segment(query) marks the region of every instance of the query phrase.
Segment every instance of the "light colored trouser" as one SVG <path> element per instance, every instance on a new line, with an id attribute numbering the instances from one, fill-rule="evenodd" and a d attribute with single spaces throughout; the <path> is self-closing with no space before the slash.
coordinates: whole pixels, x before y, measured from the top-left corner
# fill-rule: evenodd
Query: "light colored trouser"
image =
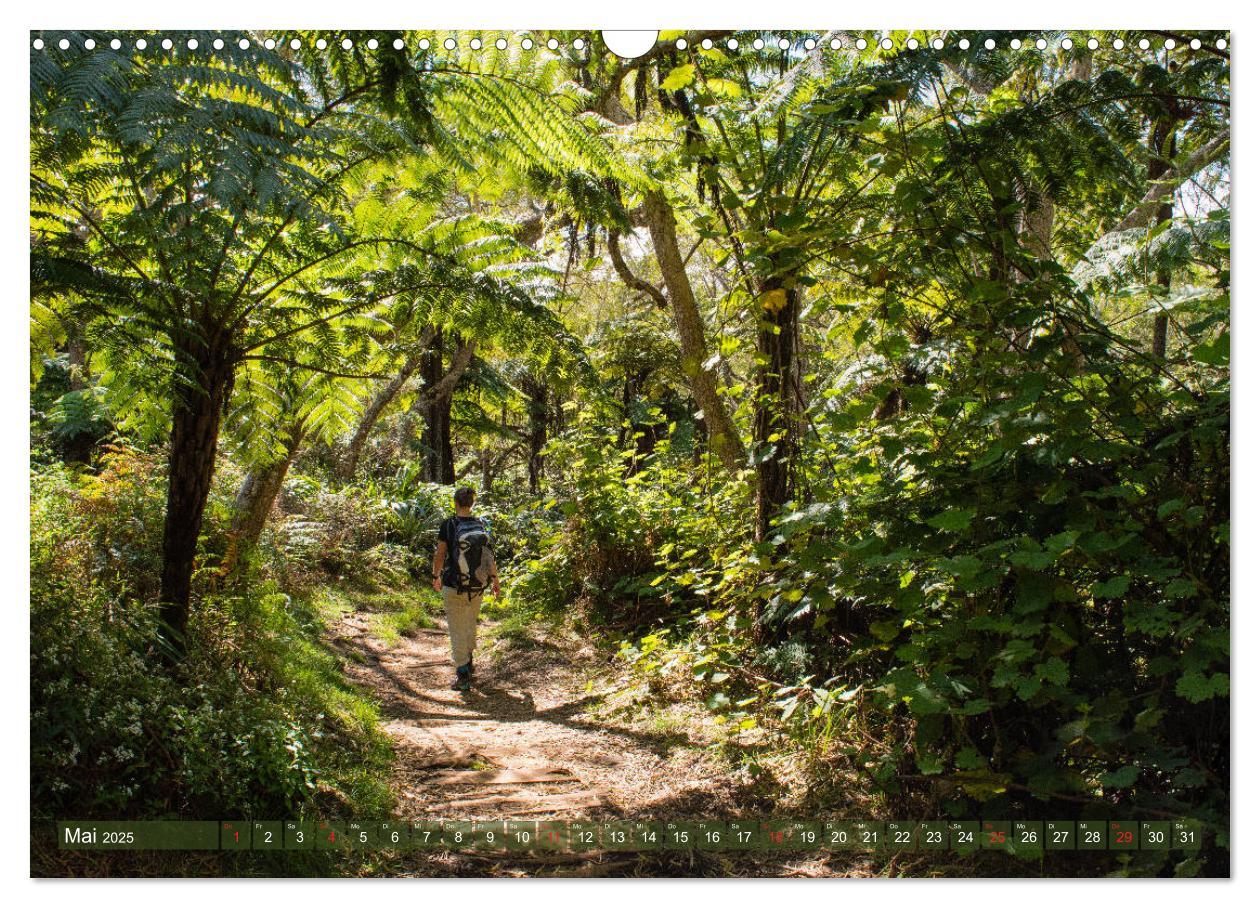
<path id="1" fill-rule="evenodd" d="M 476 642 L 477 621 L 482 600 L 482 593 L 461 593 L 451 587 L 443 586 L 442 591 L 443 603 L 448 624 L 453 663 L 457 667 L 465 665 L 471 661 Z"/>

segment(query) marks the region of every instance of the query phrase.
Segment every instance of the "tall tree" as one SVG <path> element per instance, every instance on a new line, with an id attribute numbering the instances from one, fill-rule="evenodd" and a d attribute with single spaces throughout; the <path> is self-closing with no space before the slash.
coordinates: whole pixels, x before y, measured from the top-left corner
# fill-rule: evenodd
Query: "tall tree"
<path id="1" fill-rule="evenodd" d="M 391 34 L 371 56 L 336 49 L 318 55 L 313 40 L 304 41 L 302 54 L 268 50 L 243 35 L 226 35 L 223 50 L 193 49 L 177 34 L 170 53 L 132 56 L 133 35 L 123 43 L 128 50 L 84 50 L 81 35 L 65 51 L 52 47 L 31 56 L 31 187 L 35 234 L 31 281 L 38 294 L 80 290 L 90 296 L 115 345 L 151 352 L 154 335 L 159 339 L 154 382 L 169 388 L 170 441 L 160 605 L 167 659 L 183 658 L 198 540 L 215 463 L 222 414 L 230 401 L 237 368 L 251 356 L 289 362 L 304 352 L 314 358 L 332 320 L 369 310 L 394 295 L 423 288 L 395 285 L 384 295 L 321 280 L 335 264 L 344 274 L 367 270 L 364 252 L 406 242 L 396 237 L 358 234 L 346 216 L 346 188 L 361 167 L 433 144 L 456 157 L 492 144 L 544 169 L 583 165 L 597 171 L 611 160 L 583 124 L 570 122 L 548 99 L 504 80 L 437 71 L 429 54 L 395 48 Z M 87 247 L 74 235 L 76 224 L 88 226 Z"/>

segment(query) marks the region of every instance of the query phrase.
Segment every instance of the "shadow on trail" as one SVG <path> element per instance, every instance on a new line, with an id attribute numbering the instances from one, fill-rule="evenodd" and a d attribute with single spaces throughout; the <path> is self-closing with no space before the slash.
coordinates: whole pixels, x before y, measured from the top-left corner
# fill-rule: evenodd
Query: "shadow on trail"
<path id="1" fill-rule="evenodd" d="M 543 709 L 537 707 L 534 694 L 526 688 L 529 683 L 539 688 L 546 681 L 534 681 L 518 685 L 510 682 L 518 680 L 518 672 L 504 673 L 501 665 L 487 672 L 488 680 L 475 679 L 472 690 L 460 695 L 448 690 L 449 660 L 429 660 L 407 661 L 410 669 L 431 667 L 438 670 L 418 677 L 402 673 L 380 661 L 363 668 L 386 682 L 400 695 L 386 698 L 381 712 L 392 719 L 414 722 L 444 722 L 477 721 L 511 724 L 538 722 L 553 723 L 573 730 L 598 733 L 624 739 L 650 748 L 659 755 L 666 755 L 675 748 L 687 746 L 693 743 L 689 737 L 678 733 L 638 731 L 605 724 L 584 715 L 589 707 L 600 702 L 600 695 L 588 695 Z M 539 648 L 563 652 L 560 648 L 547 643 Z"/>

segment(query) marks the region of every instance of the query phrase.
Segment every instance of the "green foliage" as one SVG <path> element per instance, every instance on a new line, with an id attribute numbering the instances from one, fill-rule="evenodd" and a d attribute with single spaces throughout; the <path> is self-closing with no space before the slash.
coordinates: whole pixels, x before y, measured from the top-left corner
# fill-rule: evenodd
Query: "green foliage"
<path id="1" fill-rule="evenodd" d="M 272 523 L 262 542 L 264 564 L 278 577 L 286 577 L 294 581 L 304 576 L 308 583 L 317 583 L 328 576 L 359 581 L 377 578 L 405 581 L 412 566 L 412 549 L 390 539 L 390 511 L 386 504 L 370 492 L 353 485 L 334 490 L 308 478 L 299 476 L 287 481 L 280 505 L 289 513 Z"/>
<path id="2" fill-rule="evenodd" d="M 152 609 L 123 591 L 102 568 L 101 555 L 145 546 L 143 532 L 125 544 L 117 534 L 102 547 L 92 543 L 93 524 L 138 502 L 103 492 L 95 480 L 76 479 L 55 467 L 33 477 L 32 512 L 31 682 L 32 799 L 40 816 L 279 816 L 329 812 L 376 815 L 390 807 L 390 795 L 378 777 L 390 758 L 372 706 L 346 685 L 336 660 L 316 641 L 322 626 L 316 613 L 272 588 L 262 587 L 245 595 L 207 597 L 201 601 L 192 630 L 195 642 L 179 677 L 154 669 Z M 126 485 L 121 466 L 114 464 L 111 489 Z M 144 570 L 132 554 L 127 577 Z"/>

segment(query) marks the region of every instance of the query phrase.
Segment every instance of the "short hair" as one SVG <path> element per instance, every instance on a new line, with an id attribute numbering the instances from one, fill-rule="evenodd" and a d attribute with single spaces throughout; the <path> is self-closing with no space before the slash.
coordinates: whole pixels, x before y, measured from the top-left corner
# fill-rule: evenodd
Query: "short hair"
<path id="1" fill-rule="evenodd" d="M 473 504 L 475 497 L 475 492 L 473 488 L 465 486 L 457 489 L 454 495 L 454 502 L 459 507 L 469 507 Z"/>

